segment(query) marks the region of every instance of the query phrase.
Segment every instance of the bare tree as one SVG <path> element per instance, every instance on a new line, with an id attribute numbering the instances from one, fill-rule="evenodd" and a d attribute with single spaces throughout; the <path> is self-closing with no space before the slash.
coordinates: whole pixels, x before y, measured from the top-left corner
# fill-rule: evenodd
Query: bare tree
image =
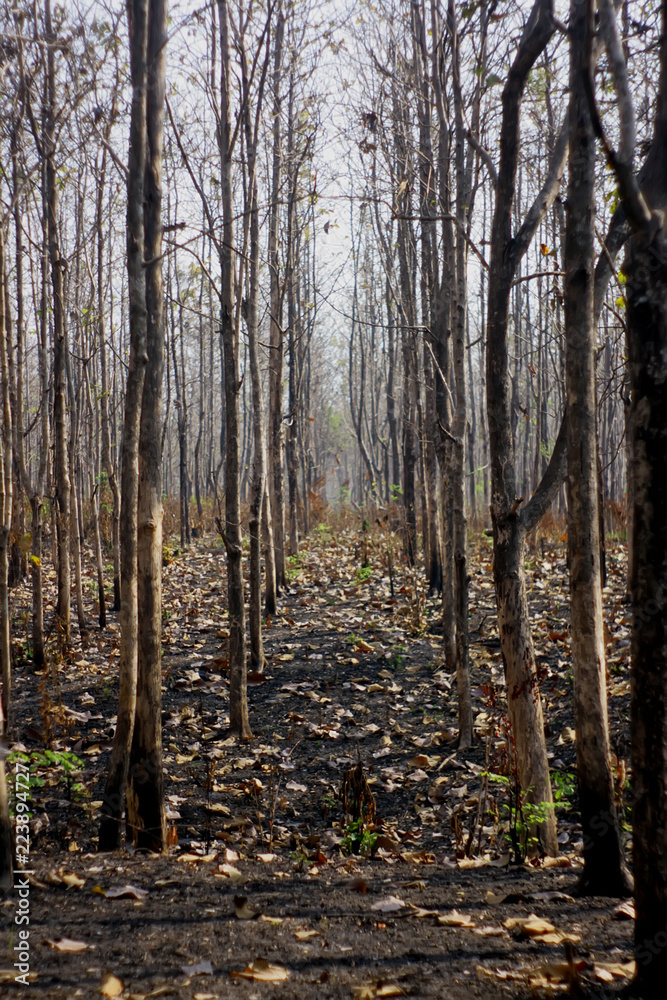
<path id="1" fill-rule="evenodd" d="M 630 895 L 633 886 L 625 865 L 616 811 L 610 755 L 600 563 L 596 430 L 594 256 L 595 142 L 582 70 L 590 73 L 593 62 L 593 9 L 587 0 L 573 0 L 570 10 L 570 74 L 569 153 L 565 263 L 566 382 L 568 406 L 568 545 L 570 569 L 571 616 L 575 722 L 577 737 L 577 773 L 584 845 L 584 870 L 580 887 L 587 893 L 617 896 Z"/>

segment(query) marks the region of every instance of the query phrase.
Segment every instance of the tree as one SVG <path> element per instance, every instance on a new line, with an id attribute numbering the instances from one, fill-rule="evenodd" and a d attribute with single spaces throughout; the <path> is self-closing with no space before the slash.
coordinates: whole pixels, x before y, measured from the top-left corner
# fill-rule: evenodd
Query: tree
<path id="1" fill-rule="evenodd" d="M 633 615 L 631 646 L 632 666 L 631 722 L 633 791 L 633 866 L 636 916 L 635 931 L 636 977 L 630 992 L 646 1000 L 662 998 L 667 974 L 667 871 L 667 622 L 665 612 L 667 549 L 667 523 L 663 514 L 667 500 L 667 393 L 667 235 L 665 228 L 667 197 L 667 3 L 660 4 L 659 80 L 653 137 L 647 159 L 638 180 L 634 173 L 635 115 L 625 60 L 610 2 L 599 0 L 600 20 L 619 109 L 619 145 L 616 151 L 607 138 L 596 107 L 593 82 L 589 73 L 584 78 L 595 130 L 601 140 L 608 161 L 616 175 L 625 215 L 632 230 L 625 262 L 628 359 L 631 389 L 629 424 L 631 451 L 632 552 L 630 585 Z"/>
<path id="2" fill-rule="evenodd" d="M 218 141 L 220 154 L 223 238 L 221 252 L 221 334 L 224 356 L 224 371 L 226 431 L 225 470 L 225 527 L 223 536 L 227 555 L 230 687 L 230 732 L 245 739 L 251 736 L 247 699 L 247 678 L 240 494 L 239 396 L 242 384 L 239 374 L 239 332 L 235 314 L 235 255 L 232 180 L 231 74 L 230 69 L 229 20 L 227 0 L 217 0 L 220 37 L 220 114 Z"/>
<path id="3" fill-rule="evenodd" d="M 70 642 L 70 587 L 71 483 L 69 469 L 67 429 L 67 387 L 66 368 L 68 344 L 63 278 L 66 265 L 59 246 L 59 193 L 56 158 L 57 149 L 56 138 L 57 103 L 55 56 L 56 36 L 52 27 L 51 0 L 44 0 L 44 34 L 47 51 L 46 94 L 44 124 L 45 187 L 46 191 L 48 251 L 52 282 L 53 336 L 54 354 L 53 371 L 54 393 L 54 472 L 57 518 L 58 548 L 58 600 L 56 613 L 62 642 L 66 648 Z"/>
<path id="4" fill-rule="evenodd" d="M 555 31 L 551 0 L 535 0 L 503 89 L 498 176 L 492 229 L 488 295 L 487 349 L 486 380 L 492 486 L 491 511 L 494 547 L 494 573 L 500 638 L 505 671 L 509 713 L 519 782 L 529 802 L 546 804 L 547 814 L 539 832 L 541 847 L 550 855 L 558 852 L 551 789 L 539 685 L 529 621 L 523 560 L 526 534 L 540 521 L 564 479 L 566 451 L 565 423 L 561 428 L 546 474 L 528 503 L 522 508 L 523 498 L 517 497 L 508 360 L 509 303 L 512 284 L 518 266 L 539 224 L 556 196 L 565 160 L 567 131 L 561 130 L 545 183 L 516 233 L 512 236 L 512 219 L 520 138 L 520 108 L 528 75 Z"/>
<path id="5" fill-rule="evenodd" d="M 163 361 L 163 314 L 161 272 L 161 166 L 166 30 L 166 8 L 163 0 L 132 0 L 128 7 L 132 100 L 127 181 L 127 261 L 130 310 L 130 356 L 127 379 L 121 481 L 121 638 L 118 718 L 105 790 L 100 831 L 100 849 L 119 846 L 123 804 L 132 752 L 131 788 L 128 793 L 128 818 L 135 841 L 151 849 L 161 849 L 166 843 L 161 760 L 161 471 L 161 388 Z M 139 600 L 142 614 L 141 643 L 138 628 Z"/>
<path id="6" fill-rule="evenodd" d="M 600 563 L 596 430 L 594 258 L 595 141 L 582 70 L 590 72 L 593 64 L 593 12 L 588 0 L 573 0 L 570 11 L 571 62 L 570 71 L 569 150 L 565 264 L 566 379 L 568 414 L 567 452 L 568 522 L 575 727 L 577 735 L 577 774 L 584 845 L 584 870 L 580 887 L 587 893 L 620 896 L 631 893 L 631 880 L 625 867 L 616 810 L 610 757 Z"/>

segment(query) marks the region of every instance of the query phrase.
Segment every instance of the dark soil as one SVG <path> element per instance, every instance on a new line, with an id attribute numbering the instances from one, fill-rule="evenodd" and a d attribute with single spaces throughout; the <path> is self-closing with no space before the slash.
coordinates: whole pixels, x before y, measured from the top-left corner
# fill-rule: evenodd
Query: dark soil
<path id="1" fill-rule="evenodd" d="M 633 920 L 614 918 L 618 900 L 575 898 L 580 867 L 576 796 L 564 550 L 547 540 L 535 545 L 528 562 L 536 644 L 541 673 L 563 854 L 558 860 L 517 860 L 507 821 L 507 744 L 501 662 L 495 625 L 488 539 L 475 542 L 470 624 L 477 741 L 470 751 L 457 751 L 455 681 L 443 668 L 437 598 L 426 599 L 419 575 L 393 566 L 394 597 L 385 568 L 390 538 L 372 537 L 366 570 L 366 534 L 320 531 L 292 568 L 291 588 L 265 635 L 267 662 L 264 674 L 251 673 L 251 742 L 228 739 L 223 553 L 203 543 L 165 568 L 164 742 L 169 818 L 174 845 L 166 857 L 147 857 L 128 849 L 112 855 L 95 853 L 96 824 L 116 711 L 118 630 L 116 621 L 37 676 L 28 661 L 17 665 L 9 739 L 32 753 L 45 747 L 77 754 L 85 769 L 67 782 L 60 765 L 44 769 L 32 802 L 29 996 L 44 998 L 96 997 L 107 972 L 121 979 L 126 996 L 314 998 L 399 995 L 448 998 L 545 996 L 570 987 L 573 996 L 612 997 L 628 979 L 599 965 L 631 961 Z M 629 688 L 623 552 L 608 553 L 611 585 L 606 592 L 611 720 L 619 798 L 625 812 Z M 359 761 L 375 800 L 376 822 L 365 834 L 344 815 L 342 785 Z M 14 983 L 15 893 L 1 903 L 5 929 L 0 960 L 1 996 L 24 996 L 25 987 Z M 504 923 L 535 914 L 576 939 L 568 962 L 563 940 L 551 944 Z M 284 982 L 264 982 L 230 976 L 260 958 L 290 971 Z M 13 594 L 15 648 L 20 660 L 29 592 L 18 589 Z M 78 953 L 58 951 L 51 943 L 67 938 L 89 946 Z M 147 892 L 115 899 L 103 893 L 127 885 Z M 470 926 L 448 926 L 437 921 L 454 909 Z M 239 898 L 245 897 L 255 919 L 238 919 Z M 532 849 L 519 822 L 518 845 Z"/>

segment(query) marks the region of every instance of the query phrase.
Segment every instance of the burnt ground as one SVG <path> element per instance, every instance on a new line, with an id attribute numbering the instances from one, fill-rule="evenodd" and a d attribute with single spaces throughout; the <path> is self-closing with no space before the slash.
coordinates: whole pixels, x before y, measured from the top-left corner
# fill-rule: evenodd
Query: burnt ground
<path id="1" fill-rule="evenodd" d="M 533 858 L 527 822 L 511 819 L 502 669 L 495 625 L 489 539 L 476 536 L 471 547 L 471 653 L 476 741 L 469 751 L 456 748 L 456 684 L 442 664 L 438 598 L 426 597 L 421 579 L 390 557 L 397 540 L 389 534 L 320 527 L 290 566 L 290 590 L 265 632 L 267 667 L 250 675 L 252 741 L 229 739 L 224 556 L 211 537 L 183 554 L 169 546 L 164 584 L 164 754 L 171 849 L 157 859 L 128 849 L 112 854 L 97 854 L 95 834 L 116 712 L 118 620 L 77 645 L 68 661 L 53 654 L 41 675 L 32 672 L 25 640 L 29 591 L 16 588 L 12 603 L 16 668 L 9 742 L 31 754 L 30 984 L 15 984 L 16 894 L 1 899 L 0 995 L 63 998 L 100 996 L 207 998 L 452 997 L 541 997 L 569 989 L 573 996 L 613 997 L 627 981 L 632 957 L 633 916 L 618 909 L 619 900 L 576 898 L 581 840 L 577 811 L 564 546 L 555 538 L 536 541 L 527 558 L 534 632 L 541 673 L 562 854 L 558 859 Z M 628 701 L 628 615 L 624 603 L 624 552 L 609 549 L 610 586 L 605 593 L 608 639 L 610 709 L 619 799 L 627 825 Z M 360 762 L 375 801 L 375 821 L 365 832 L 344 813 L 345 775 Z M 54 757 L 40 757 L 48 743 Z"/>

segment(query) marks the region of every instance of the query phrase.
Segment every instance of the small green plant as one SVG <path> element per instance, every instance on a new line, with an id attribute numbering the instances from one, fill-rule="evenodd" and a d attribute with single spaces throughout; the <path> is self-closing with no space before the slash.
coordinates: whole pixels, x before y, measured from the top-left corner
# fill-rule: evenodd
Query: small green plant
<path id="1" fill-rule="evenodd" d="M 361 583 L 367 582 L 372 576 L 372 568 L 369 566 L 362 566 L 355 571 L 355 575 L 358 582 Z"/>
<path id="2" fill-rule="evenodd" d="M 315 532 L 322 544 L 328 544 L 331 540 L 331 528 L 327 525 L 323 523 L 319 523 L 315 528 Z"/>
<path id="3" fill-rule="evenodd" d="M 524 791 L 520 788 L 516 776 L 510 777 L 506 775 L 483 771 L 481 774 L 500 787 L 505 794 L 506 800 L 500 803 L 498 818 L 501 833 L 513 855 L 515 863 L 523 863 L 529 855 L 539 844 L 537 828 L 546 821 L 549 811 L 554 809 L 554 804 L 546 802 L 534 803 L 527 800 L 526 796 L 532 789 Z"/>
<path id="4" fill-rule="evenodd" d="M 576 775 L 570 771 L 560 771 L 556 770 L 551 773 L 554 802 L 557 808 L 562 808 L 569 811 L 572 807 L 572 800 L 577 788 L 577 782 Z"/>
<path id="5" fill-rule="evenodd" d="M 345 830 L 341 843 L 341 847 L 344 853 L 348 855 L 359 855 L 366 856 L 372 852 L 378 838 L 378 834 L 370 830 L 364 825 L 363 820 L 360 818 L 349 823 Z"/>
<path id="6" fill-rule="evenodd" d="M 301 567 L 301 561 L 298 554 L 295 554 L 288 557 L 286 568 L 286 574 L 288 582 L 291 583 L 296 579 L 299 574 Z"/>
<path id="7" fill-rule="evenodd" d="M 362 641 L 362 637 L 355 633 L 351 633 L 347 640 L 348 644 L 355 646 Z"/>
<path id="8" fill-rule="evenodd" d="M 407 651 L 406 647 L 402 645 L 396 645 L 390 652 L 390 656 L 389 663 L 392 669 L 397 672 L 401 670 L 405 667 L 405 654 Z"/>
<path id="9" fill-rule="evenodd" d="M 81 780 L 85 764 L 77 755 L 67 751 L 38 750 L 29 752 L 15 751 L 8 755 L 6 763 L 10 772 L 18 761 L 29 769 L 29 794 L 32 801 L 36 789 L 43 787 L 49 777 L 55 777 L 58 784 L 65 783 L 67 799 L 72 802 L 84 802 L 90 794 Z M 14 791 L 13 783 L 9 783 L 10 812 L 13 816 L 15 810 Z"/>

